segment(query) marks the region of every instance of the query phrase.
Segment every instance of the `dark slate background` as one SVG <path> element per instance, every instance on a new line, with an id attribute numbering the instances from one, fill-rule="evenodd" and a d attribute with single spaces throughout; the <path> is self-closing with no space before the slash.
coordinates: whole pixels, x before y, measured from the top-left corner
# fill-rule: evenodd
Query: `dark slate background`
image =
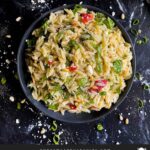
<path id="1" fill-rule="evenodd" d="M 140 72 L 143 76 L 142 82 L 135 80 L 131 89 L 127 97 L 121 105 L 113 112 L 101 120 L 98 121 L 104 125 L 104 130 L 99 133 L 96 129 L 96 124 L 99 122 L 95 122 L 88 124 L 76 125 L 58 122 L 59 126 L 57 132 L 62 133 L 61 136 L 60 144 L 134 144 L 146 144 L 150 143 L 150 91 L 143 90 L 142 83 L 150 83 L 150 41 L 148 44 L 139 46 L 135 44 L 137 39 L 145 35 L 150 38 L 150 6 L 143 0 L 82 0 L 83 4 L 89 4 L 100 8 L 110 13 L 115 12 L 115 18 L 129 31 L 131 27 L 142 30 L 141 36 L 135 37 L 130 34 L 134 44 L 135 48 L 137 63 L 137 72 Z M 50 9 L 66 4 L 79 3 L 79 0 L 46 0 L 46 3 L 42 4 L 41 3 L 33 4 L 32 5 L 31 0 L 0 0 L 0 77 L 6 77 L 7 81 L 6 85 L 0 85 L 0 144 L 16 144 L 14 143 L 23 144 L 52 144 L 53 133 L 49 130 L 53 120 L 45 116 L 36 110 L 27 100 L 26 103 L 21 105 L 21 110 L 17 110 L 17 102 L 19 102 L 25 98 L 20 86 L 19 81 L 14 78 L 14 74 L 16 73 L 16 61 L 17 51 L 21 38 L 26 30 L 32 22 L 45 12 Z M 124 122 L 119 121 L 118 116 L 121 112 L 125 118 L 129 118 L 130 124 L 125 126 Z M 140 21 L 140 25 L 132 27 L 131 22 L 132 18 L 138 18 Z M 144 101 L 144 108 L 138 110 L 138 98 Z M 43 127 L 47 130 L 45 139 L 40 133 L 40 132 Z M 126 16 L 126 20 L 121 20 L 120 17 L 123 12 Z M 23 17 L 20 22 L 16 22 L 15 19 L 19 16 Z M 16 101 L 12 102 L 8 98 L 13 95 Z M 12 38 L 10 39 L 5 38 L 6 34 L 11 34 Z M 9 59 L 12 63 L 7 64 L 5 59 Z M 16 124 L 16 119 L 20 119 L 20 124 Z"/>

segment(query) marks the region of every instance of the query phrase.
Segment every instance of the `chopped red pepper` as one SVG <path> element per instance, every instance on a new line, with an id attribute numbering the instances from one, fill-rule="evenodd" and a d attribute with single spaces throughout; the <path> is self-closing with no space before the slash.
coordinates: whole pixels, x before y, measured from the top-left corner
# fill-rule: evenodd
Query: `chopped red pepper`
<path id="1" fill-rule="evenodd" d="M 70 103 L 71 104 L 68 104 L 71 109 L 74 110 L 76 109 L 76 106 L 75 105 Z"/>
<path id="2" fill-rule="evenodd" d="M 48 65 L 50 65 L 54 63 L 52 62 L 54 61 L 50 60 L 48 61 Z"/>
<path id="3" fill-rule="evenodd" d="M 67 68 L 70 69 L 68 70 L 72 72 L 77 70 L 77 66 L 71 66 Z"/>
<path id="4" fill-rule="evenodd" d="M 102 88 L 106 86 L 107 82 L 107 80 L 103 79 L 101 80 L 97 80 L 95 81 L 95 85 L 99 87 L 103 87 Z"/>
<path id="5" fill-rule="evenodd" d="M 94 18 L 93 14 L 87 13 L 82 13 L 81 15 L 81 19 L 82 23 L 86 24 L 87 23 L 93 19 Z"/>
<path id="6" fill-rule="evenodd" d="M 101 91 L 103 87 L 104 88 L 106 86 L 107 82 L 107 80 L 103 79 L 101 80 L 96 80 L 95 82 L 95 86 L 91 87 L 89 90 L 89 92 L 96 92 L 97 93 Z"/>

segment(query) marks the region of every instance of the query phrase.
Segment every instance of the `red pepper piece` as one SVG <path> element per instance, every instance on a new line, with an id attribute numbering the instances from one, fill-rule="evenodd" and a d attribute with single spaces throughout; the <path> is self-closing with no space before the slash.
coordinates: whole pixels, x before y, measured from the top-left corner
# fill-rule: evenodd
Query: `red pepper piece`
<path id="1" fill-rule="evenodd" d="M 49 65 L 53 64 L 53 61 L 49 60 L 48 62 L 48 66 Z"/>
<path id="2" fill-rule="evenodd" d="M 94 18 L 93 15 L 93 14 L 88 13 L 84 13 L 82 14 L 81 15 L 81 19 L 82 23 L 86 24 L 87 23 L 90 21 Z"/>
<path id="3" fill-rule="evenodd" d="M 67 69 L 70 69 L 68 70 L 72 72 L 77 70 L 77 66 L 71 66 Z"/>
<path id="4" fill-rule="evenodd" d="M 68 104 L 71 109 L 74 110 L 76 109 L 76 106 L 75 105 L 70 103 L 71 104 Z"/>

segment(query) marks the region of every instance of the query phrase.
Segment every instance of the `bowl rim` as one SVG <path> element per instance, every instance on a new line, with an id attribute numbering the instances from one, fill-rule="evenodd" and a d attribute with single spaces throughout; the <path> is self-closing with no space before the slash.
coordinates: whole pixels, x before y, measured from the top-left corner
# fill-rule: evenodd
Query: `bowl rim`
<path id="1" fill-rule="evenodd" d="M 73 8 L 76 4 L 72 4 L 70 5 L 62 6 L 52 9 L 48 11 L 43 14 L 31 24 L 25 32 L 25 33 L 22 38 L 18 49 L 17 60 L 17 71 L 19 79 L 19 81 L 21 85 L 21 87 L 25 95 L 32 104 L 33 105 L 39 110 L 45 114 L 45 115 L 57 120 L 64 122 L 71 123 L 87 123 L 91 122 L 96 121 L 104 117 L 109 114 L 123 102 L 130 90 L 133 83 L 133 81 L 136 69 L 136 57 L 134 47 L 131 39 L 129 35 L 123 26 L 112 16 L 103 10 L 100 9 L 94 6 L 88 5 L 82 5 L 82 7 L 89 9 L 95 12 L 99 12 L 109 17 L 115 22 L 116 26 L 120 29 L 122 33 L 126 38 L 131 45 L 131 49 L 132 55 L 133 57 L 131 61 L 132 69 L 132 77 L 127 81 L 130 83 L 128 83 L 126 91 L 123 91 L 124 95 L 120 98 L 120 94 L 116 103 L 114 104 L 112 104 L 111 108 L 107 110 L 104 114 L 100 115 L 97 117 L 85 120 L 71 120 L 65 119 L 62 117 L 57 118 L 54 114 L 55 113 L 57 113 L 58 112 L 48 113 L 53 110 L 48 110 L 48 107 L 46 111 L 44 108 L 46 107 L 42 107 L 37 104 L 41 102 L 38 102 L 36 99 L 35 101 L 31 95 L 31 92 L 27 91 L 27 84 L 26 86 L 25 81 L 23 78 L 23 69 L 21 66 L 21 55 L 25 49 L 25 42 L 31 34 L 37 24 L 45 18 L 51 14 L 49 13 L 55 12 L 69 8 Z M 81 113 L 77 115 L 81 115 L 83 113 Z M 99 113 L 101 111 L 100 109 Z M 92 112 L 89 114 L 90 115 Z M 65 117 L 65 114 L 64 115 Z"/>

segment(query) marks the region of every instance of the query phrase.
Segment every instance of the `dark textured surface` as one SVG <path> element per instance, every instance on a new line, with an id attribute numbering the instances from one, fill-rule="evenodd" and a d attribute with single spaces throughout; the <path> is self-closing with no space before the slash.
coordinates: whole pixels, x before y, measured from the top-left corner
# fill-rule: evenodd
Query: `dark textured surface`
<path id="1" fill-rule="evenodd" d="M 9 143 L 43 144 L 52 144 L 52 138 L 53 134 L 49 130 L 52 119 L 44 116 L 31 105 L 26 103 L 21 105 L 21 110 L 17 110 L 16 104 L 25 98 L 20 86 L 19 81 L 14 78 L 14 74 L 16 73 L 16 59 L 17 51 L 21 38 L 26 30 L 33 21 L 43 13 L 48 10 L 64 4 L 77 3 L 81 1 L 72 1 L 68 0 L 64 1 L 60 0 L 47 1 L 43 4 L 32 4 L 30 0 L 0 0 L 0 5 L 0 77 L 6 76 L 7 81 L 6 85 L 0 85 L 0 144 Z M 137 72 L 140 72 L 144 77 L 141 82 L 135 80 L 131 90 L 124 102 L 114 111 L 100 121 L 103 125 L 105 129 L 101 132 L 97 132 L 95 128 L 97 121 L 89 124 L 75 125 L 58 122 L 59 126 L 58 131 L 61 135 L 60 144 L 111 144 L 115 144 L 119 142 L 121 144 L 133 143 L 140 144 L 146 144 L 150 143 L 150 132 L 149 134 L 150 126 L 150 92 L 142 89 L 142 82 L 150 83 L 150 58 L 149 60 L 150 52 L 150 41 L 147 45 L 137 46 L 135 40 L 138 39 L 131 35 L 135 47 L 137 62 Z M 132 18 L 140 18 L 140 25 L 131 28 L 143 29 L 140 36 L 146 36 L 150 38 L 150 7 L 142 0 L 121 0 L 86 0 L 82 3 L 96 6 L 110 13 L 115 12 L 115 16 L 126 29 L 128 32 L 131 27 L 131 22 Z M 125 118 L 129 118 L 130 124 L 126 125 L 118 119 L 118 114 L 122 113 Z M 144 100 L 145 105 L 140 111 L 138 108 L 138 103 L 137 98 Z M 46 137 L 43 139 L 42 135 L 39 133 L 43 127 L 49 131 L 45 133 Z M 126 19 L 121 21 L 120 17 L 122 12 L 126 15 Z M 10 96 L 14 96 L 16 102 L 11 102 L 9 99 Z M 15 19 L 19 16 L 23 17 L 20 22 L 16 22 Z M 13 38 L 9 39 L 5 38 L 6 34 L 11 34 Z M 5 59 L 9 59 L 12 63 L 7 64 Z M 16 124 L 17 117 L 20 121 L 20 124 Z M 7 48 L 9 44 L 11 47 Z"/>

